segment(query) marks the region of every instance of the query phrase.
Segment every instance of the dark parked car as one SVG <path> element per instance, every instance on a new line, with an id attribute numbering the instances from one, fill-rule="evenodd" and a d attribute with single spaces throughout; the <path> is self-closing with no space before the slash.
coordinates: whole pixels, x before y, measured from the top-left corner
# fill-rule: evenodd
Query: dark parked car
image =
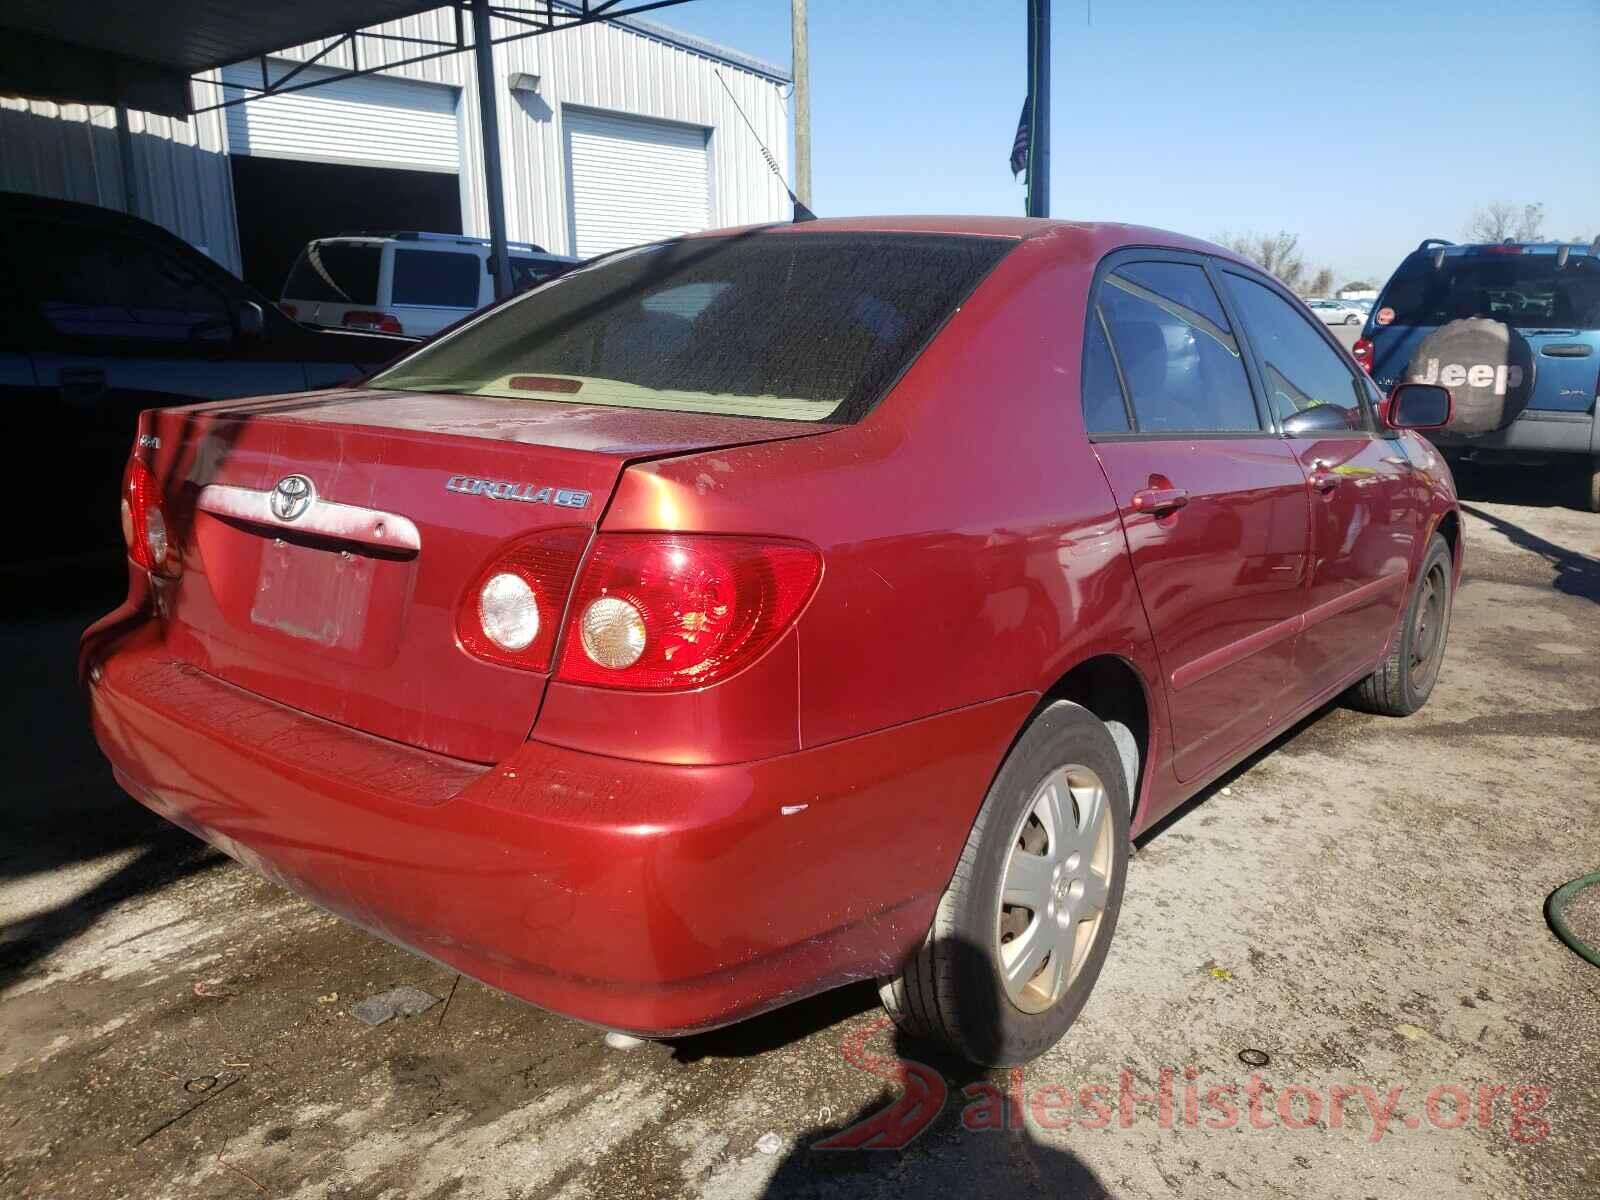
<path id="1" fill-rule="evenodd" d="M 130 590 L 125 604 L 85 634 L 81 660 L 96 735 L 124 787 L 155 810 L 352 921 L 533 1002 L 612 1028 L 657 1036 L 714 1027 L 853 979 L 875 978 L 895 1020 L 982 1063 L 1021 1063 L 1050 1047 L 1080 1011 L 1109 949 L 1132 837 L 1316 707 L 1346 693 L 1367 710 L 1404 716 L 1425 703 L 1439 673 L 1462 556 L 1449 469 L 1414 430 L 1449 419 L 1446 389 L 1408 383 L 1386 399 L 1306 308 L 1271 277 L 1217 247 L 1149 229 L 1003 219 L 894 217 L 745 230 L 636 249 L 587 265 L 445 334 L 355 390 L 149 412 L 126 474 Z"/>
<path id="2" fill-rule="evenodd" d="M 90 205 L 0 192 L 0 384 L 12 439 L 11 478 L 22 494 L 53 497 L 49 520 L 18 523 L 6 539 L 1 561 L 9 564 L 70 559 L 118 544 L 115 489 L 142 409 L 204 400 L 328 387 L 355 379 L 416 344 L 410 339 L 309 329 L 291 320 L 257 292 L 181 239 L 151 223 Z"/>

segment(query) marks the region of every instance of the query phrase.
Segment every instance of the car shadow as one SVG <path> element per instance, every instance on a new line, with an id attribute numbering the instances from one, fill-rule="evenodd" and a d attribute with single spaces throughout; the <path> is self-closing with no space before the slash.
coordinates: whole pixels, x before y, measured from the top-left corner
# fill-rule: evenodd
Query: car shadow
<path id="1" fill-rule="evenodd" d="M 904 1197 L 965 1196 L 1048 1197 L 1060 1200 L 1094 1200 L 1111 1195 L 1092 1169 L 1069 1148 L 1041 1141 L 1025 1068 L 983 1068 L 960 1059 L 905 1032 L 884 1020 L 852 1022 L 841 1046 L 842 1057 L 852 1067 L 883 1081 L 875 1096 L 845 1114 L 820 1111 L 818 1121 L 788 1143 L 762 1194 L 767 1200 L 862 1195 Z M 989 967 L 977 948 L 963 942 L 954 945 L 953 977 Z"/>
<path id="2" fill-rule="evenodd" d="M 1583 491 L 1579 472 L 1556 467 L 1524 468 L 1476 466 L 1468 462 L 1455 461 L 1451 465 L 1459 500 L 1547 508 L 1564 508 L 1574 511 L 1584 511 L 1580 501 Z"/>
<path id="3" fill-rule="evenodd" d="M 795 1043 L 875 1009 L 878 1005 L 875 986 L 867 981 L 833 989 L 708 1032 L 679 1038 L 662 1039 L 663 1043 L 671 1047 L 673 1060 L 687 1065 L 709 1059 L 740 1059 L 760 1056 Z"/>
<path id="4" fill-rule="evenodd" d="M 76 681 L 76 647 L 82 629 L 105 610 L 93 596 L 93 608 L 76 608 L 59 594 L 54 605 L 36 597 L 41 608 L 24 619 L 0 621 L 0 653 L 10 665 L 10 686 L 0 698 L 0 750 L 8 769 L 7 787 L 0 791 L 0 882 L 8 893 L 7 915 L 0 933 L 0 991 L 18 981 L 58 948 L 88 930 L 114 908 L 226 860 L 199 841 L 138 804 L 118 787 L 90 732 L 86 709 Z M 59 878 L 60 873 L 118 854 L 126 859 L 77 888 Z M 44 895 L 72 895 L 41 908 L 30 899 L 34 888 Z"/>
<path id="5" fill-rule="evenodd" d="M 1462 504 L 1462 510 L 1488 525 L 1516 546 L 1540 556 L 1556 571 L 1552 586 L 1556 591 L 1600 603 L 1600 560 L 1549 541 L 1502 517 L 1468 504 Z"/>

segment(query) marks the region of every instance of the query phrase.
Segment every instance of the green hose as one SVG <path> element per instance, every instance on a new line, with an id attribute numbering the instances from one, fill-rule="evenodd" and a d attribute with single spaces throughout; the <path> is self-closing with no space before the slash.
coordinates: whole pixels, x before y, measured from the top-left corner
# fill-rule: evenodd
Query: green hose
<path id="1" fill-rule="evenodd" d="M 1600 885 L 1600 871 L 1571 880 L 1551 894 L 1546 903 L 1547 918 L 1556 935 L 1569 947 L 1591 964 L 1600 966 L 1600 950 L 1580 940 L 1564 918 L 1568 906 L 1579 893 L 1592 886 Z"/>

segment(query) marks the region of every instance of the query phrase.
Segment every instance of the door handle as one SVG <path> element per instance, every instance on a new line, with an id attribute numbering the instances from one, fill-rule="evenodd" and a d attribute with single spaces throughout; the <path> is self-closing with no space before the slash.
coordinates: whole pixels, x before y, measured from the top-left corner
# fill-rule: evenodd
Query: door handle
<path id="1" fill-rule="evenodd" d="M 1310 472 L 1309 479 L 1312 487 L 1320 492 L 1329 493 L 1339 487 L 1342 481 L 1342 477 L 1328 468 L 1326 464 L 1317 461 Z"/>
<path id="2" fill-rule="evenodd" d="M 1131 506 L 1134 511 L 1159 515 L 1171 513 L 1186 506 L 1189 500 L 1189 493 L 1182 488 L 1148 488 L 1135 492 L 1131 498 Z"/>

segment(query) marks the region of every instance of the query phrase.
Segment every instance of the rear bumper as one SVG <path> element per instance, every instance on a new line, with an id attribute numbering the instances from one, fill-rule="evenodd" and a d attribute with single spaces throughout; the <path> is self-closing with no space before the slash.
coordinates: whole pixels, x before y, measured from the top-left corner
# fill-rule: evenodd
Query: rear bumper
<path id="1" fill-rule="evenodd" d="M 464 763 L 359 733 L 245 693 L 169 656 L 155 623 L 124 615 L 86 634 L 84 657 L 94 731 L 124 787 L 141 802 L 241 861 L 354 923 L 535 1004 L 604 1026 L 657 1036 L 714 1027 L 845 981 L 889 973 L 920 943 L 990 778 L 1035 697 L 1016 696 L 800 753 L 729 766 L 684 766 L 606 758 L 529 741 L 494 768 Z"/>
<path id="2" fill-rule="evenodd" d="M 1564 456 L 1589 456 L 1600 452 L 1600 446 L 1595 439 L 1595 418 L 1593 413 L 1576 413 L 1529 409 L 1505 429 L 1489 434 L 1470 438 L 1454 436 L 1444 431 L 1428 435 L 1448 457 L 1490 462 L 1499 461 L 1538 463 Z"/>

